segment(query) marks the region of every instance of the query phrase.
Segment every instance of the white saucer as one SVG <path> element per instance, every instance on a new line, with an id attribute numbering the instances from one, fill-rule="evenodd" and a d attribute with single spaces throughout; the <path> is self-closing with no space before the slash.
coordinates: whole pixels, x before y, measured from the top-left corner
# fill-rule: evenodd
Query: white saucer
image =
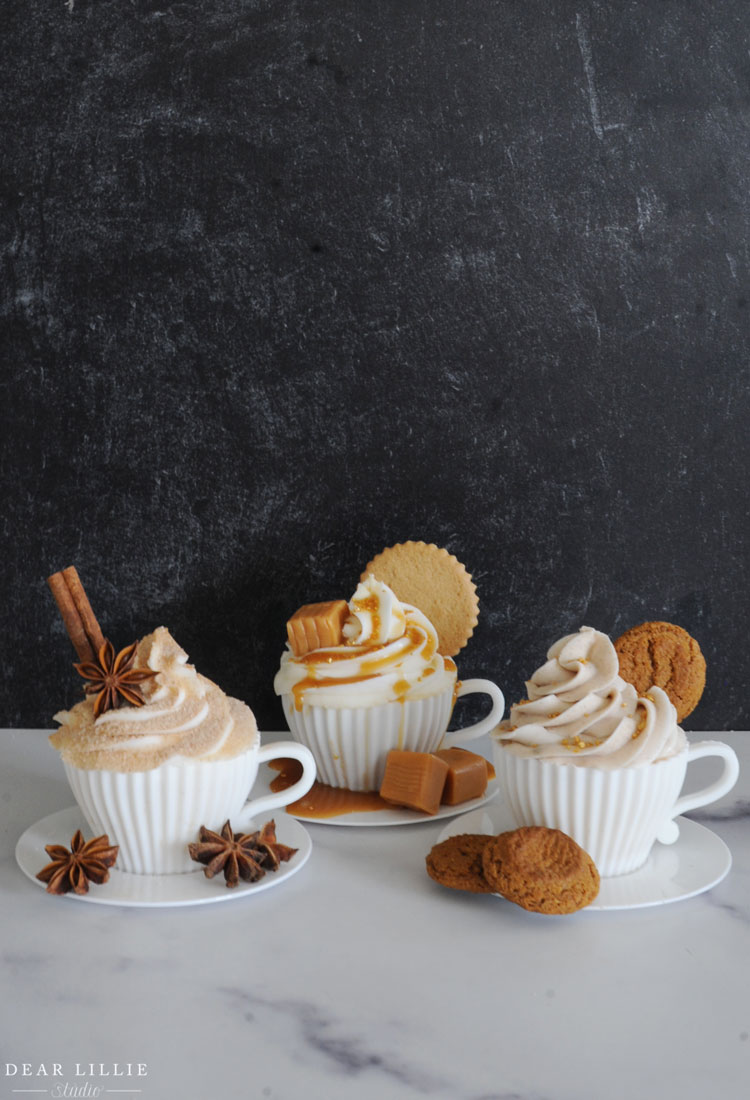
<path id="1" fill-rule="evenodd" d="M 71 891 L 63 897 L 100 904 L 139 907 L 171 907 L 231 901 L 280 885 L 302 868 L 310 856 L 312 845 L 308 832 L 296 820 L 279 811 L 275 816 L 277 838 L 281 842 L 298 850 L 291 860 L 282 864 L 276 872 L 269 872 L 255 883 L 240 882 L 236 888 L 227 888 L 222 874 L 208 880 L 197 863 L 195 872 L 167 875 L 140 875 L 111 869 L 109 881 L 101 885 L 91 884 L 88 894 L 78 895 Z M 19 867 L 40 889 L 46 889 L 45 885 L 35 875 L 50 862 L 44 846 L 55 843 L 70 848 L 71 838 L 79 827 L 87 837 L 90 832 L 78 807 L 74 806 L 45 817 L 27 829 L 18 840 L 15 855 Z"/>
<path id="2" fill-rule="evenodd" d="M 401 807 L 394 807 L 390 809 L 380 809 L 369 812 L 352 812 L 324 818 L 312 816 L 308 817 L 302 813 L 294 812 L 294 817 L 309 824 L 354 827 L 375 827 L 426 824 L 437 820 L 455 817 L 480 808 L 496 796 L 499 789 L 496 779 L 488 783 L 486 791 L 482 797 L 452 806 L 442 804 L 436 813 L 432 815 Z M 260 784 L 256 783 L 253 794 L 260 789 Z"/>
<path id="3" fill-rule="evenodd" d="M 611 910 L 640 908 L 667 904 L 689 898 L 709 890 L 723 880 L 731 868 L 731 853 L 723 840 L 707 828 L 685 817 L 677 818 L 680 832 L 677 841 L 671 845 L 655 844 L 649 858 L 643 867 L 629 874 L 601 879 L 599 894 L 586 910 Z M 452 822 L 439 833 L 437 843 L 461 833 L 497 833 L 516 828 L 507 808 L 500 803 Z"/>

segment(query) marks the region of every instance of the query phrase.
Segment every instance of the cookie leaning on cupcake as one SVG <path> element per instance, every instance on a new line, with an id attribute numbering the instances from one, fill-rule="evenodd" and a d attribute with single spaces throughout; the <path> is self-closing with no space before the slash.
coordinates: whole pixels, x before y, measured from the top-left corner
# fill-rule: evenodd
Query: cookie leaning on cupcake
<path id="1" fill-rule="evenodd" d="M 644 695 L 653 685 L 665 691 L 676 710 L 677 721 L 681 722 L 696 708 L 703 694 L 706 678 L 706 663 L 698 642 L 681 627 L 667 622 L 649 621 L 629 629 L 613 643 L 619 659 L 619 673 L 623 680 L 633 685 L 640 695 Z"/>
<path id="2" fill-rule="evenodd" d="M 476 589 L 471 576 L 457 558 L 446 550 L 423 542 L 408 541 L 385 549 L 370 561 L 360 577 L 363 582 L 370 574 L 388 586 L 402 602 L 418 607 L 434 626 L 438 635 L 438 650 L 443 655 L 453 657 L 466 645 L 478 622 L 479 603 Z"/>

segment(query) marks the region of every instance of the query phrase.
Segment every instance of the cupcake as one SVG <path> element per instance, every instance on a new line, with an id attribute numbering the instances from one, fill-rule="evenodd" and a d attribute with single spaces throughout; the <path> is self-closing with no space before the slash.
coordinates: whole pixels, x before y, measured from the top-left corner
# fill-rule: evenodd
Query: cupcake
<path id="1" fill-rule="evenodd" d="M 643 866 L 655 841 L 674 842 L 679 832 L 672 818 L 686 810 L 714 800 L 731 788 L 737 777 L 737 758 L 730 748 L 716 741 L 689 745 L 668 694 L 655 685 L 642 695 L 620 676 L 618 654 L 607 635 L 584 626 L 577 633 L 564 636 L 549 649 L 546 661 L 526 683 L 527 698 L 511 706 L 509 718 L 493 732 L 493 755 L 500 785 L 517 825 L 554 827 L 570 835 L 593 859 L 602 876 L 624 874 Z M 705 755 L 723 756 L 725 767 L 721 779 L 697 795 L 678 800 L 689 760 Z"/>
<path id="2" fill-rule="evenodd" d="M 294 738 L 310 749 L 316 761 L 319 781 L 331 786 L 361 791 L 380 789 L 388 752 L 393 749 L 428 753 L 442 746 L 456 699 L 471 692 L 487 692 L 494 702 L 489 717 L 449 736 L 450 743 L 469 741 L 493 728 L 504 706 L 501 691 L 488 680 L 473 680 L 458 684 L 456 662 L 440 653 L 438 635 L 431 621 L 416 607 L 400 600 L 389 586 L 369 574 L 358 586 L 351 600 L 302 607 L 288 624 L 289 643 L 274 681 L 274 691 L 281 697 L 284 713 Z"/>
<path id="3" fill-rule="evenodd" d="M 68 606 L 65 621 L 83 659 L 76 667 L 87 682 L 85 699 L 54 716 L 60 727 L 49 739 L 60 754 L 70 786 L 87 823 L 95 835 L 106 834 L 119 848 L 118 869 L 138 873 L 175 873 L 195 870 L 187 849 L 202 825 L 217 829 L 228 819 L 239 829 L 256 813 L 286 804 L 305 793 L 315 779 L 314 763 L 308 752 L 293 742 L 262 747 L 253 711 L 244 702 L 230 697 L 188 663 L 188 655 L 162 626 L 117 655 L 106 640 L 95 650 L 102 633 L 90 627 L 76 634 L 82 623 L 94 621 L 81 588 L 77 604 L 89 610 L 75 618 Z M 303 763 L 304 775 L 295 787 L 245 804 L 262 760 L 281 755 L 294 756 Z"/>

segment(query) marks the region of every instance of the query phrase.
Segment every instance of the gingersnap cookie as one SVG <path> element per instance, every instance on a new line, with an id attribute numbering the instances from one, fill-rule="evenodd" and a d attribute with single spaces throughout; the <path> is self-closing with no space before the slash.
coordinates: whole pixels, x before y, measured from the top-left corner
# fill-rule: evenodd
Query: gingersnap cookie
<path id="1" fill-rule="evenodd" d="M 493 890 L 525 909 L 546 914 L 567 914 L 579 910 L 592 902 L 599 892 L 600 876 L 591 858 L 572 838 L 559 830 L 538 826 L 529 826 L 502 833 L 488 842 L 483 850 L 482 867 L 484 878 Z"/>
<path id="2" fill-rule="evenodd" d="M 651 686 L 658 686 L 664 690 L 676 708 L 679 723 L 695 709 L 703 693 L 706 675 L 706 663 L 697 641 L 681 627 L 669 622 L 644 622 L 626 632 L 614 642 L 619 658 L 620 677 L 635 687 L 639 695 L 645 695 Z"/>
<path id="3" fill-rule="evenodd" d="M 427 873 L 437 882 L 449 888 L 479 893 L 492 893 L 493 889 L 485 880 L 482 868 L 482 854 L 485 846 L 493 838 L 489 835 L 475 834 L 464 834 L 451 837 L 434 846 L 426 858 Z"/>
<path id="4" fill-rule="evenodd" d="M 409 541 L 385 549 L 373 558 L 362 573 L 362 581 L 370 574 L 389 586 L 401 601 L 415 606 L 429 619 L 437 631 L 439 642 L 438 651 L 444 656 L 454 656 L 467 642 L 477 624 L 479 603 L 475 586 L 465 567 L 451 553 L 433 544 Z"/>

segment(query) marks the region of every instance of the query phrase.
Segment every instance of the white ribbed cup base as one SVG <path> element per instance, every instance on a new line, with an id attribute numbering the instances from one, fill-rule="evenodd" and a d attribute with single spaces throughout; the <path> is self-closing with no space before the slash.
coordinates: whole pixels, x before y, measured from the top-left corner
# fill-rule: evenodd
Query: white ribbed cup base
<path id="1" fill-rule="evenodd" d="M 658 833 L 670 822 L 685 775 L 689 754 L 683 752 L 669 759 L 637 767 L 607 770 L 545 761 L 517 756 L 496 741 L 493 745 L 495 767 L 504 797 L 518 826 L 539 825 L 558 829 L 572 837 L 591 857 L 603 877 L 625 874 L 645 864 Z"/>
<path id="2" fill-rule="evenodd" d="M 65 762 L 64 767 L 75 798 L 94 836 L 107 834 L 111 843 L 119 846 L 117 869 L 135 873 L 164 874 L 186 872 L 197 869 L 187 853 L 187 843 L 196 840 L 200 825 L 219 830 L 227 818 L 235 818 L 240 814 L 256 776 L 258 765 L 258 750 L 253 749 L 234 758 L 220 761 L 167 763 L 149 771 L 124 773 L 79 769 Z"/>
<path id="3" fill-rule="evenodd" d="M 335 787 L 364 791 L 378 790 L 383 778 L 387 753 L 393 749 L 423 752 L 432 752 L 440 746 L 450 719 L 453 705 L 453 691 L 421 699 L 366 707 L 332 708 L 304 705 L 301 711 L 296 710 L 291 696 L 282 696 L 284 712 L 291 732 L 295 739 L 310 749 L 316 761 L 318 779 L 323 783 Z"/>
<path id="4" fill-rule="evenodd" d="M 362 791 L 379 790 L 383 779 L 387 754 L 394 749 L 418 752 L 432 752 L 439 748 L 467 743 L 495 728 L 504 711 L 504 697 L 498 686 L 489 680 L 474 678 L 459 683 L 457 688 L 422 698 L 362 707 L 336 708 L 305 704 L 297 711 L 292 694 L 281 695 L 284 713 L 294 738 L 310 750 L 316 762 L 318 779 L 329 786 Z M 455 701 L 471 694 L 486 694 L 493 703 L 488 715 L 468 727 L 446 733 Z"/>

